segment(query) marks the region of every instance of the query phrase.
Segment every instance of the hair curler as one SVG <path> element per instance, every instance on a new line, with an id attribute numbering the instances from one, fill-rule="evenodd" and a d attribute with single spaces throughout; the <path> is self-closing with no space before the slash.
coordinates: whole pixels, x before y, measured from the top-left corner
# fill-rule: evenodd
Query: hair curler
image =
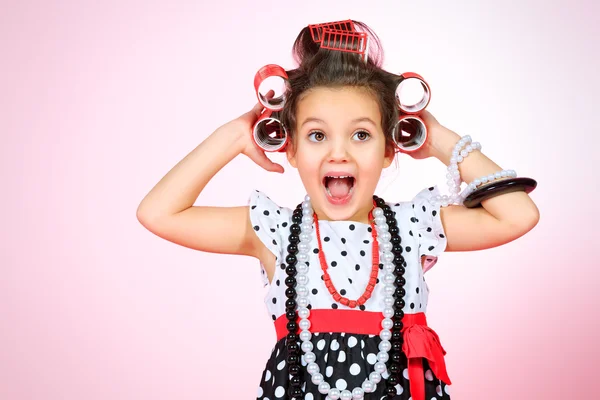
<path id="1" fill-rule="evenodd" d="M 397 105 L 400 111 L 406 114 L 416 114 L 426 108 L 430 101 L 431 95 L 431 91 L 429 86 L 425 80 L 419 75 L 413 72 L 406 72 L 400 75 L 400 78 L 396 88 L 396 99 Z"/>
<path id="2" fill-rule="evenodd" d="M 310 24 L 308 27 L 310 31 L 313 41 L 319 43 L 322 41 L 322 32 L 324 28 L 342 31 L 355 31 L 354 21 L 350 20 L 345 20 L 343 21 L 339 21 L 317 24 Z"/>
<path id="3" fill-rule="evenodd" d="M 259 101 L 264 108 L 260 116 L 254 125 L 252 135 L 254 142 L 263 150 L 269 152 L 284 151 L 288 140 L 288 134 L 279 118 L 279 113 L 283 108 L 285 104 L 285 92 L 287 88 L 288 80 L 288 76 L 285 70 L 281 66 L 274 64 L 269 64 L 259 69 L 254 78 L 254 86 Z M 270 90 L 274 91 L 272 96 L 267 96 Z"/>
<path id="4" fill-rule="evenodd" d="M 285 94 L 288 84 L 288 76 L 286 72 L 281 66 L 274 64 L 269 64 L 259 69 L 254 78 L 254 86 L 259 102 L 266 108 L 272 111 L 278 111 L 284 108 L 285 102 Z M 275 93 L 272 97 L 267 97 L 267 93 L 271 90 Z"/>
<path id="5" fill-rule="evenodd" d="M 415 115 L 400 115 L 399 119 L 393 129 L 393 140 L 395 144 L 400 152 L 409 153 L 417 150 L 423 146 L 427 139 L 427 131 L 426 126 L 423 120 Z"/>
<path id="6" fill-rule="evenodd" d="M 263 150 L 269 152 L 284 152 L 289 137 L 285 128 L 279 118 L 278 113 L 271 110 L 265 109 L 253 127 L 253 141 Z"/>
<path id="7" fill-rule="evenodd" d="M 369 41 L 369 37 L 367 33 L 363 32 L 356 32 L 336 30 L 328 28 L 323 28 L 322 33 L 322 39 L 319 46 L 324 49 L 332 50 L 356 54 L 360 56 L 362 61 L 366 62 L 368 57 Z"/>
<path id="8" fill-rule="evenodd" d="M 409 153 L 417 150 L 423 146 L 427 139 L 427 130 L 424 121 L 416 115 L 421 111 L 426 108 L 430 101 L 431 95 L 431 91 L 429 86 L 425 80 L 419 75 L 413 72 L 406 72 L 401 74 L 396 89 L 396 103 L 400 113 L 399 118 L 393 130 L 393 138 L 396 145 L 401 152 Z"/>

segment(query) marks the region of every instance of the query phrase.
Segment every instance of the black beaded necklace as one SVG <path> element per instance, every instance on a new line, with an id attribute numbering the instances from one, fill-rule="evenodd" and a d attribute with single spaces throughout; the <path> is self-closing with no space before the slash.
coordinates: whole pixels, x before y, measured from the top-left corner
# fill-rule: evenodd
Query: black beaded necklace
<path id="1" fill-rule="evenodd" d="M 296 290 L 296 270 L 299 236 L 301 231 L 300 224 L 302 220 L 302 204 L 299 204 L 293 212 L 286 260 L 287 266 L 285 283 L 287 287 L 285 294 L 287 298 L 286 305 L 287 330 L 286 343 L 288 354 L 287 359 L 289 372 L 291 376 L 288 394 L 295 400 L 301 400 L 303 396 L 301 387 L 302 383 L 300 377 L 300 348 L 297 343 L 298 337 Z M 406 263 L 402 253 L 401 240 L 394 211 L 379 197 L 373 196 L 376 205 L 382 209 L 388 225 L 391 236 L 392 250 L 394 257 L 393 263 L 395 264 L 394 274 L 396 278 L 394 284 L 396 288 L 394 295 L 395 301 L 393 306 L 394 312 L 392 319 L 393 323 L 391 343 L 392 347 L 388 364 L 388 371 L 390 375 L 388 378 L 387 397 L 391 399 L 397 394 L 395 386 L 400 383 L 399 375 L 403 338 L 402 334 L 404 311 L 403 313 L 405 291 L 404 286 L 406 282 L 404 276 Z"/>

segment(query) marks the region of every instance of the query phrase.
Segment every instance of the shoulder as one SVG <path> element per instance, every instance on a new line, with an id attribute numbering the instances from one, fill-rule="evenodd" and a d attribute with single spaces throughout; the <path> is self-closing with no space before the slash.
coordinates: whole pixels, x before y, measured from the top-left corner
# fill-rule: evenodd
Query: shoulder
<path id="1" fill-rule="evenodd" d="M 253 222 L 260 223 L 265 223 L 269 224 L 274 222 L 281 223 L 291 220 L 292 210 L 287 207 L 281 206 L 264 193 L 258 190 L 253 190 L 250 195 L 248 202 L 250 217 Z"/>
<path id="2" fill-rule="evenodd" d="M 411 200 L 396 202 L 386 202 L 391 208 L 394 211 L 398 214 L 399 212 L 413 214 L 414 219 L 416 219 L 420 216 L 426 219 L 430 218 L 429 215 L 425 215 L 425 213 L 431 214 L 431 217 L 435 217 L 439 216 L 440 208 L 435 199 L 440 193 L 438 186 L 431 186 L 421 190 L 415 194 Z M 416 221 L 412 221 L 414 224 Z"/>
<path id="3" fill-rule="evenodd" d="M 419 255 L 437 256 L 446 250 L 447 242 L 446 236 L 442 222 L 440 204 L 435 198 L 440 195 L 439 188 L 435 185 L 423 189 L 416 193 L 411 200 L 395 203 L 387 203 L 396 213 L 398 224 L 410 229 L 410 232 L 415 235 L 419 245 Z"/>
<path id="4" fill-rule="evenodd" d="M 267 278 L 271 278 L 274 273 L 276 263 L 281 259 L 289 231 L 289 227 L 292 217 L 292 210 L 287 207 L 281 206 L 264 193 L 258 190 L 253 190 L 249 196 L 248 205 L 250 222 L 257 239 L 262 244 L 258 257 L 263 265 L 266 269 Z"/>

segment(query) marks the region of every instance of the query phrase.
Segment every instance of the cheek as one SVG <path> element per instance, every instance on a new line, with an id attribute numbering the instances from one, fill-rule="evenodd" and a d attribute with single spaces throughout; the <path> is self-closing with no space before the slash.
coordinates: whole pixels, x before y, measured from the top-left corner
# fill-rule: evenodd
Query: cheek
<path id="1" fill-rule="evenodd" d="M 383 167 L 384 157 L 384 153 L 383 149 L 377 149 L 371 149 L 367 152 L 363 152 L 362 157 L 360 157 L 359 169 L 360 177 L 372 184 L 376 185 L 380 177 Z"/>
<path id="2" fill-rule="evenodd" d="M 361 168 L 360 177 L 364 183 L 368 183 L 368 186 L 373 186 L 372 184 L 376 185 L 381 173 L 381 169 L 374 165 L 370 164 L 365 166 Z"/>
<path id="3" fill-rule="evenodd" d="M 309 179 L 318 178 L 320 174 L 321 164 L 320 158 L 315 154 L 311 154 L 311 152 L 303 152 L 301 156 L 297 158 L 298 171 L 300 175 L 305 182 L 309 180 Z"/>

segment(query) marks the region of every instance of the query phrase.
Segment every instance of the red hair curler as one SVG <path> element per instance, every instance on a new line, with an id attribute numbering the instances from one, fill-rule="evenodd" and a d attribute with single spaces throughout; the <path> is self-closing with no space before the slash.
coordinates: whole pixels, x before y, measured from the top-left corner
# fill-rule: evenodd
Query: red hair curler
<path id="1" fill-rule="evenodd" d="M 265 109 L 254 125 L 253 130 L 253 140 L 261 149 L 267 152 L 284 152 L 288 141 L 289 137 L 285 128 L 281 122 L 278 115 L 271 110 Z"/>
<path id="2" fill-rule="evenodd" d="M 279 111 L 285 106 L 285 91 L 288 86 L 288 76 L 285 70 L 277 64 L 268 64 L 261 68 L 256 74 L 254 80 L 254 86 L 259 102 L 266 108 L 272 111 Z M 269 90 L 273 90 L 274 94 L 270 99 L 266 96 Z"/>
<path id="3" fill-rule="evenodd" d="M 401 75 L 396 90 L 396 97 L 397 105 L 400 111 L 406 114 L 416 114 L 428 106 L 431 96 L 431 91 L 429 86 L 425 80 L 418 74 L 413 72 L 406 72 Z M 420 100 L 415 101 L 415 97 Z"/>
<path id="4" fill-rule="evenodd" d="M 399 119 L 393 130 L 393 139 L 400 152 L 408 153 L 413 152 L 421 148 L 425 143 L 428 137 L 426 125 L 423 120 L 416 115 L 421 111 L 426 108 L 430 101 L 431 95 L 431 91 L 429 85 L 420 75 L 413 72 L 406 72 L 400 75 L 400 79 L 396 88 L 396 101 L 400 114 Z"/>
<path id="5" fill-rule="evenodd" d="M 416 151 L 424 145 L 427 139 L 427 130 L 424 121 L 416 115 L 405 114 L 401 114 L 393 130 L 393 140 L 399 151 L 404 153 L 408 153 Z"/>
<path id="6" fill-rule="evenodd" d="M 324 28 L 326 28 L 343 31 L 355 31 L 354 22 L 351 20 L 346 20 L 342 21 L 331 22 L 318 24 L 311 24 L 308 26 L 313 40 L 319 44 L 322 40 L 322 32 Z"/>
<path id="7" fill-rule="evenodd" d="M 368 34 L 364 32 L 335 30 L 328 28 L 324 28 L 322 32 L 321 48 L 357 54 L 360 55 L 362 60 L 366 62 L 368 55 L 368 50 L 369 38 Z"/>

